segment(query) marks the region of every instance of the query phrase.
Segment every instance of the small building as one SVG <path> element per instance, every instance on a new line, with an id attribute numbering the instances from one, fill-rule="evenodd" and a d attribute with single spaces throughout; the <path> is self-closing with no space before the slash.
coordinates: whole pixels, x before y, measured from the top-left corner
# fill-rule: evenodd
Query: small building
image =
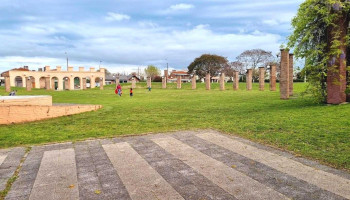
<path id="1" fill-rule="evenodd" d="M 140 78 L 136 77 L 138 76 L 132 75 L 121 75 L 119 78 L 120 83 L 130 83 L 132 82 L 132 78 L 134 78 L 138 84 L 139 81 L 140 83 Z"/>
<path id="2" fill-rule="evenodd" d="M 171 82 L 177 82 L 177 77 L 179 76 L 181 77 L 181 81 L 184 82 L 191 82 L 191 75 L 187 73 L 189 72 L 187 71 L 180 71 L 172 70 L 169 76 L 168 77 L 168 81 Z"/>

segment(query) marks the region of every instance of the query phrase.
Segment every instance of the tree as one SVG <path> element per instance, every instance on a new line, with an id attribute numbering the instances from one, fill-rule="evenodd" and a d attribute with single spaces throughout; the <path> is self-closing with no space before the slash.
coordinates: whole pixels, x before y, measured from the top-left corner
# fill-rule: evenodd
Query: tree
<path id="1" fill-rule="evenodd" d="M 106 68 L 105 71 L 105 75 L 106 77 L 111 75 L 111 71 L 110 73 Z"/>
<path id="2" fill-rule="evenodd" d="M 261 49 L 253 49 L 251 50 L 247 50 L 242 53 L 236 58 L 238 62 L 242 63 L 245 69 L 245 70 L 249 68 L 253 69 L 253 80 L 257 80 L 259 75 L 258 69 L 256 68 L 261 67 L 265 67 L 265 70 L 269 64 L 274 61 L 274 57 L 270 51 L 266 51 Z"/>
<path id="3" fill-rule="evenodd" d="M 209 54 L 204 54 L 194 60 L 188 67 L 189 74 L 194 73 L 200 77 L 201 78 L 205 77 L 207 73 L 210 73 L 211 77 L 216 75 L 223 70 L 224 66 L 227 65 L 228 61 L 226 58 L 221 56 Z"/>
<path id="4" fill-rule="evenodd" d="M 144 70 L 146 75 L 148 76 L 146 77 L 151 77 L 151 80 L 153 80 L 155 76 L 159 76 L 160 75 L 160 71 L 156 66 L 152 65 L 148 65 L 148 67 Z"/>
<path id="5" fill-rule="evenodd" d="M 348 28 L 350 16 L 350 2 L 343 0 L 307 0 L 301 4 L 296 17 L 292 20 L 293 32 L 289 37 L 288 48 L 294 48 L 295 57 L 304 58 L 306 62 L 304 69 L 308 77 L 309 86 L 307 91 L 312 93 L 317 100 L 325 103 L 329 92 L 337 92 L 336 96 L 341 96 L 345 97 L 346 77 L 346 61 L 350 63 L 350 57 L 346 57 L 346 52 L 350 53 L 349 46 L 350 32 Z M 333 91 L 334 88 L 339 91 Z"/>
<path id="6" fill-rule="evenodd" d="M 242 63 L 238 61 L 233 61 L 235 62 L 230 62 L 225 65 L 224 66 L 222 70 L 225 74 L 226 75 L 232 77 L 234 73 L 234 71 L 238 71 L 241 74 L 245 73 L 244 72 L 244 67 Z"/>

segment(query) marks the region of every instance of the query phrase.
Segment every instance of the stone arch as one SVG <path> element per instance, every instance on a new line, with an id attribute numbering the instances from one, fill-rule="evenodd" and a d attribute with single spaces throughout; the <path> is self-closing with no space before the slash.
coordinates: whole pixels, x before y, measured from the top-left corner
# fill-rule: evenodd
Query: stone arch
<path id="1" fill-rule="evenodd" d="M 16 76 L 15 79 L 15 87 L 23 87 L 23 78 L 20 76 Z"/>
<path id="2" fill-rule="evenodd" d="M 95 80 L 95 87 L 100 87 L 101 81 L 100 82 L 100 77 L 96 77 Z"/>
<path id="3" fill-rule="evenodd" d="M 52 77 L 51 80 L 51 89 L 56 90 L 58 90 L 59 86 L 59 79 L 56 77 Z"/>
<path id="4" fill-rule="evenodd" d="M 32 85 L 31 86 L 32 88 L 36 88 L 35 85 L 36 87 L 35 78 L 36 77 L 30 76 L 29 77 Z"/>
<path id="5" fill-rule="evenodd" d="M 45 77 L 40 77 L 39 81 L 40 87 L 40 89 L 44 89 L 45 87 L 45 81 L 46 81 Z"/>
<path id="6" fill-rule="evenodd" d="M 70 78 L 66 76 L 66 77 L 63 78 L 63 89 L 66 90 L 70 90 Z"/>
<path id="7" fill-rule="evenodd" d="M 74 79 L 74 89 L 81 89 L 82 88 L 81 85 L 82 87 L 81 82 L 81 78 L 79 77 L 74 77 L 73 81 Z"/>

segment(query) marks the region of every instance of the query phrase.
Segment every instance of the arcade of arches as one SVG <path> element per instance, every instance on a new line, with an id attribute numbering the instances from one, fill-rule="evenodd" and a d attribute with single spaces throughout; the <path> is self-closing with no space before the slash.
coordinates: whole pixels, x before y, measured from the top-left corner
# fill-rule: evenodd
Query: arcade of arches
<path id="1" fill-rule="evenodd" d="M 5 82 L 7 81 L 11 87 L 19 87 L 42 88 L 56 90 L 75 90 L 91 88 L 100 87 L 102 82 L 105 86 L 105 68 L 100 68 L 99 70 L 95 70 L 92 66 L 89 71 L 85 71 L 84 67 L 79 67 L 79 71 L 73 71 L 73 67 L 68 67 L 68 71 L 62 71 L 60 66 L 58 66 L 54 69 L 51 70 L 49 66 L 45 66 L 44 70 L 39 69 L 38 71 L 30 71 L 27 67 L 23 68 L 15 69 L 7 71 L 1 74 L 1 76 L 5 77 Z"/>

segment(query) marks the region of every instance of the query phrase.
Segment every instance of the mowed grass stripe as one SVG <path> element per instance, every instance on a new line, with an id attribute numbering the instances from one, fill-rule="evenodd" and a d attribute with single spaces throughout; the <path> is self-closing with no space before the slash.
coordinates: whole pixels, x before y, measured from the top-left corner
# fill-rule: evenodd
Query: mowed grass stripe
<path id="1" fill-rule="evenodd" d="M 197 137 L 201 138 L 239 154 L 271 167 L 277 170 L 285 173 L 307 182 L 315 185 L 323 189 L 344 197 L 350 199 L 350 180 L 349 180 L 327 172 L 310 167 L 298 162 L 280 155 L 257 148 L 226 137 L 218 134 L 208 133 L 198 134 Z"/>
<path id="2" fill-rule="evenodd" d="M 234 169 L 229 167 L 222 163 L 202 153 L 183 143 L 178 140 L 171 137 L 165 137 L 151 140 L 173 155 L 191 167 L 196 171 L 203 175 L 217 185 L 222 188 L 227 192 L 239 199 L 245 200 L 252 199 L 260 200 L 265 199 L 289 199 L 289 198 L 278 192 L 241 173 Z"/>

